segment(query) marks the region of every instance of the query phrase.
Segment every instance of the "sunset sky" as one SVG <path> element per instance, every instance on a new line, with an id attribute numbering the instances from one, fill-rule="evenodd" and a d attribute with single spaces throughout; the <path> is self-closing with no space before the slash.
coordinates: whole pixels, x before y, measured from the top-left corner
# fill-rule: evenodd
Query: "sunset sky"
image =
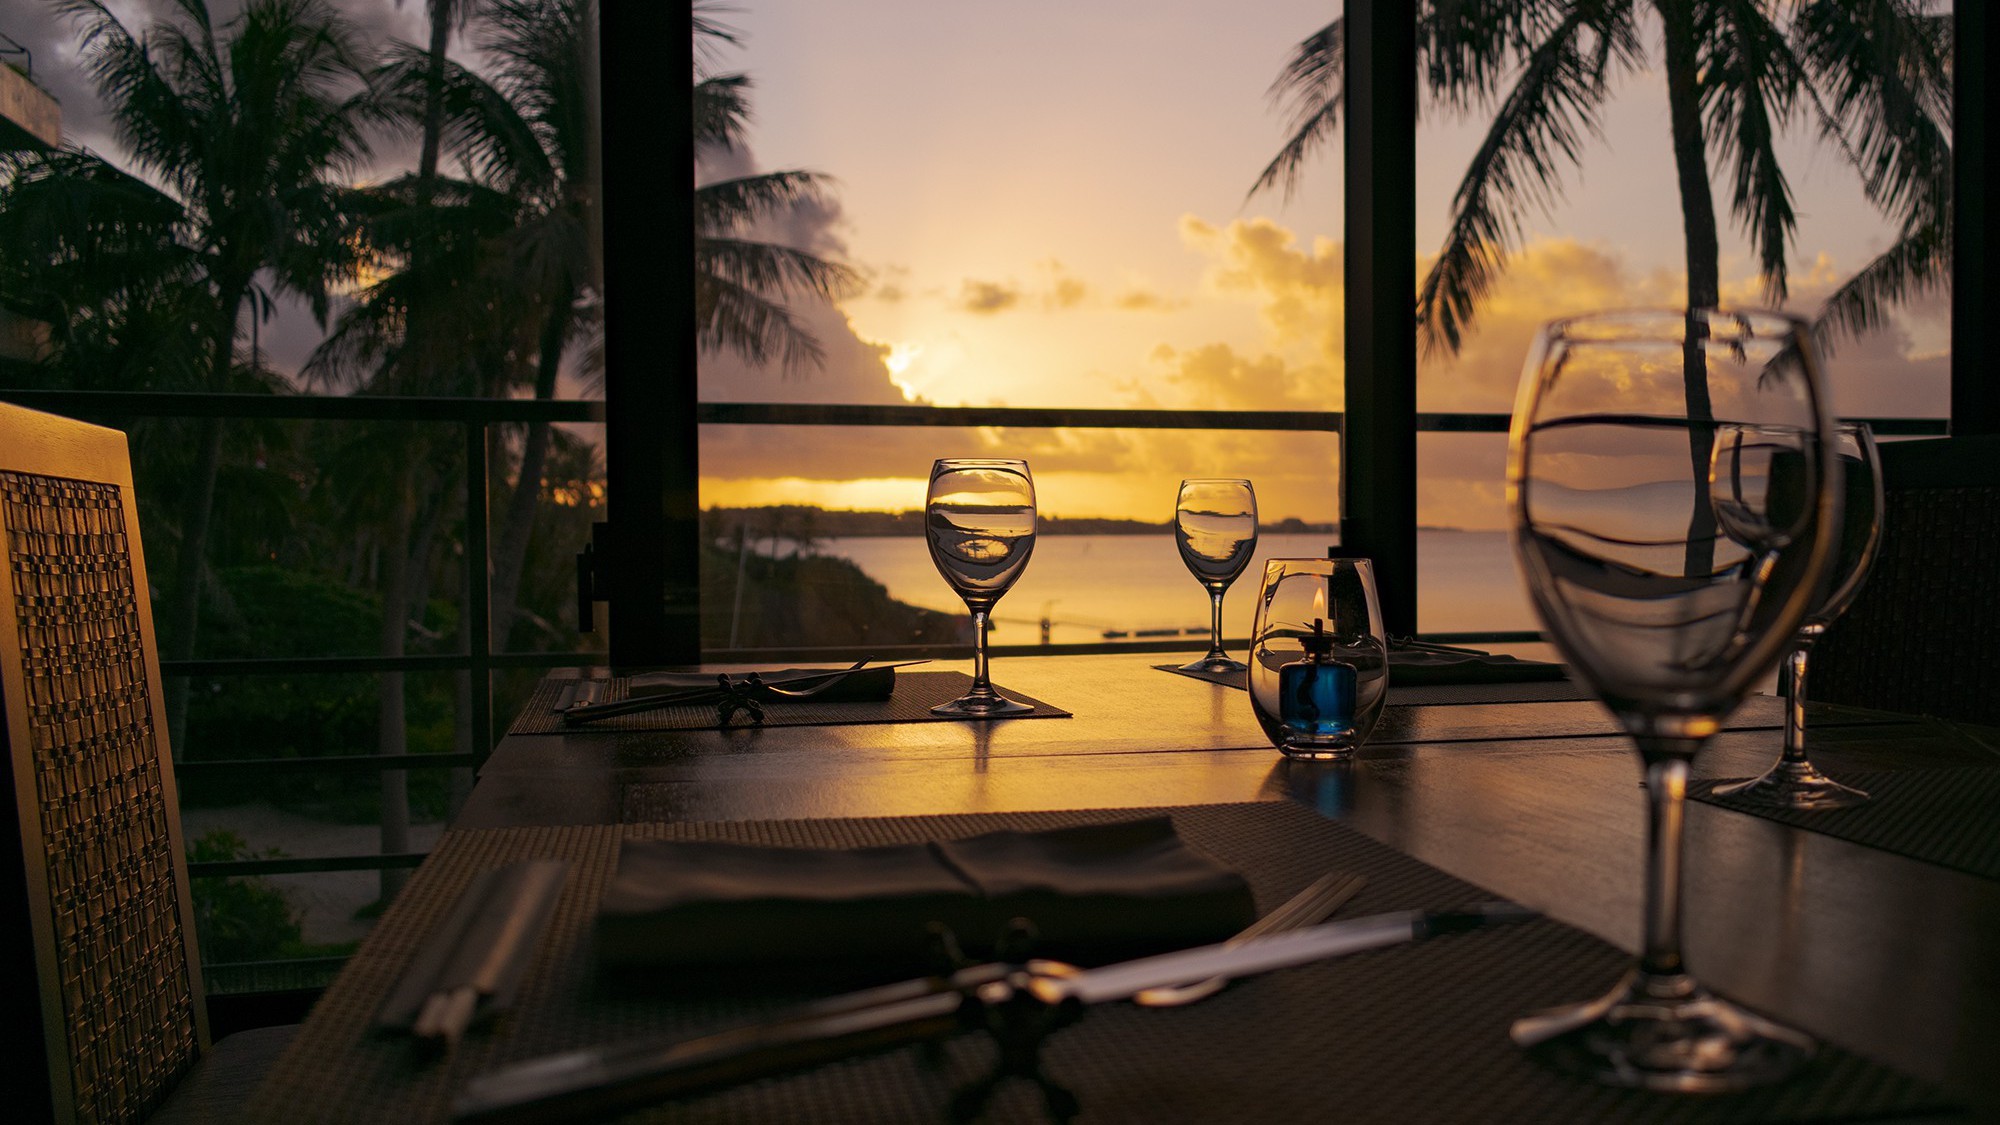
<path id="1" fill-rule="evenodd" d="M 1285 0 L 1245 7 L 1202 0 L 1079 3 L 1030 0 L 999 6 L 888 0 L 849 4 L 764 0 L 728 16 L 746 41 L 715 64 L 753 77 L 759 167 L 817 169 L 838 177 L 840 212 L 818 234 L 872 274 L 872 289 L 815 321 L 834 358 L 825 372 L 789 381 L 717 361 L 704 370 L 704 398 L 1029 405 L 1337 409 L 1340 405 L 1340 164 L 1337 146 L 1315 165 L 1294 202 L 1244 193 L 1285 135 L 1265 93 L 1294 44 L 1329 20 L 1337 5 Z M 705 503 L 752 503 L 792 497 L 841 506 L 915 506 L 931 456 L 1012 449 L 1035 465 L 1045 510 L 1166 518 L 1180 476 L 1245 475 L 1257 481 L 1265 515 L 1334 519 L 1330 440 L 1266 435 L 1087 433 L 789 432 L 713 428 L 704 434 Z M 1683 293 L 1680 232 L 1662 77 L 1654 71 L 1629 78 L 1557 213 L 1528 216 L 1529 241 L 1457 362 L 1425 361 L 1419 388 L 1423 409 L 1507 411 L 1532 328 L 1552 315 L 1597 307 L 1672 302 Z M 1800 217 L 1790 308 L 1803 312 L 1891 240 L 1838 152 L 1814 145 L 1803 123 L 1784 151 Z M 1843 348 L 1830 365 L 1838 408 L 1853 414 L 1943 414 L 1946 401 L 1948 314 L 1943 296 L 1901 313 L 1893 330 Z M 1424 521 L 1434 524 L 1498 527 L 1502 437 L 1433 435 L 1422 439 Z M 1418 253 L 1424 262 L 1443 239 L 1449 200 L 1486 120 L 1477 112 L 1465 120 L 1427 120 L 1419 139 Z M 1723 279 L 1730 300 L 1758 303 L 1754 258 L 1725 215 Z"/>
<path id="2" fill-rule="evenodd" d="M 1337 142 L 1311 169 L 1296 200 L 1244 194 L 1286 132 L 1265 93 L 1295 43 L 1338 13 L 1334 1 L 1274 0 L 1247 6 L 1208 0 L 1014 0 L 1004 6 L 915 0 L 745 0 L 720 14 L 745 40 L 716 54 L 710 67 L 754 79 L 752 150 L 710 174 L 807 167 L 836 177 L 837 210 L 803 216 L 770 235 L 843 257 L 867 272 L 868 288 L 838 305 L 802 309 L 828 351 L 826 369 L 789 378 L 718 356 L 703 363 L 700 392 L 709 401 L 927 402 L 945 405 L 1338 409 L 1341 405 L 1340 161 Z M 1255 479 L 1266 518 L 1336 519 L 1334 442 L 1323 437 L 1199 432 L 819 430 L 708 427 L 703 436 L 704 504 L 815 502 L 837 507 L 919 507 L 931 458 L 975 453 L 1025 455 L 1035 468 L 1044 512 L 1166 519 L 1180 477 L 1228 475 Z M 1629 77 L 1557 212 L 1526 217 L 1530 238 L 1457 361 L 1424 361 L 1419 387 L 1423 409 L 1506 411 L 1533 326 L 1552 316 L 1597 307 L 1672 302 L 1682 294 L 1680 233 L 1662 78 L 1655 71 Z M 1784 152 L 1800 218 L 1790 308 L 1803 312 L 1891 240 L 1843 159 L 1798 122 Z M 1941 294 L 1899 313 L 1889 331 L 1843 347 L 1830 366 L 1838 409 L 1851 414 L 1942 415 L 1947 396 L 1948 303 Z M 1439 525 L 1498 527 L 1502 437 L 1432 435 L 1421 440 L 1423 521 Z M 35 50 L 37 77 L 61 96 L 71 136 L 116 156 L 67 35 L 39 0 L 16 0 L 0 27 Z M 1419 137 L 1418 256 L 1422 265 L 1442 240 L 1450 197 L 1485 122 L 1479 111 L 1462 120 L 1427 120 Z M 371 34 L 421 38 L 423 0 L 339 0 Z M 1747 244 L 1724 214 L 1723 273 L 1727 298 L 1756 304 L 1760 294 Z M 318 338 L 308 319 L 292 311 L 264 333 L 280 362 L 296 363 Z M 380 153 L 378 174 L 410 158 L 393 146 Z M 139 22 L 149 0 L 113 0 Z"/>

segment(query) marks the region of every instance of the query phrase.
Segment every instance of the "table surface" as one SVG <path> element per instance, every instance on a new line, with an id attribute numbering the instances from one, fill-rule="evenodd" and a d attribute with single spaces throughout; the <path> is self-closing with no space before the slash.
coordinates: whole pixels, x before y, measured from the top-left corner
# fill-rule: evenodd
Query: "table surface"
<path id="1" fill-rule="evenodd" d="M 995 681 L 1074 712 L 1074 719 L 509 736 L 496 749 L 453 828 L 876 816 L 1294 800 L 1452 874 L 1632 950 L 1639 939 L 1644 821 L 1638 762 L 1608 713 L 1589 701 L 1392 707 L 1353 764 L 1287 763 L 1264 742 L 1243 692 L 1153 670 L 1161 656 L 1119 655 L 997 660 Z M 1958 1090 L 1990 1113 L 2000 1108 L 2000 883 L 1700 803 L 1689 804 L 1685 864 L 1686 947 L 1693 972 L 1718 989 L 1840 1045 Z M 1932 720 L 1814 707 L 1809 749 L 1827 771 L 2000 766 L 2000 734 Z M 1750 776 L 1777 753 L 1782 702 L 1760 696 L 1747 702 L 1696 762 L 1696 777 Z"/>

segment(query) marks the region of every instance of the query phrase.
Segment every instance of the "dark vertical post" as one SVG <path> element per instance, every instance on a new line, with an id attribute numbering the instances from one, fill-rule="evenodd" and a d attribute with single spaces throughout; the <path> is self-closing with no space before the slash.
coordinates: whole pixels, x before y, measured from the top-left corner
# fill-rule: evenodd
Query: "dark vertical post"
<path id="1" fill-rule="evenodd" d="M 1989 359 L 1984 333 L 1991 331 L 1990 316 L 2000 295 L 1992 264 L 2000 253 L 1991 202 L 1997 185 L 1993 169 L 1997 155 L 1994 141 L 1997 68 L 1992 65 L 2000 16 L 1991 0 L 1958 0 L 1953 5 L 1955 56 L 1953 71 L 1953 164 L 1951 434 L 2000 434 L 2000 381 Z"/>
<path id="2" fill-rule="evenodd" d="M 610 557 L 598 561 L 609 573 L 610 657 L 622 669 L 699 660 L 699 553 L 694 236 L 691 0 L 615 0 L 599 5 L 599 41 L 603 185 L 606 442 Z"/>
<path id="3" fill-rule="evenodd" d="M 1415 245 L 1416 5 L 1406 0 L 1346 0 L 1345 243 L 1345 418 L 1342 447 L 1341 553 L 1374 560 L 1387 628 L 1394 635 L 1414 634 L 1417 622 Z"/>
<path id="4" fill-rule="evenodd" d="M 468 667 L 471 749 L 482 766 L 493 745 L 492 684 L 492 644 L 489 523 L 491 517 L 489 473 L 489 426 L 484 422 L 470 422 L 465 425 L 466 501 L 466 582 L 465 611 L 467 617 Z"/>

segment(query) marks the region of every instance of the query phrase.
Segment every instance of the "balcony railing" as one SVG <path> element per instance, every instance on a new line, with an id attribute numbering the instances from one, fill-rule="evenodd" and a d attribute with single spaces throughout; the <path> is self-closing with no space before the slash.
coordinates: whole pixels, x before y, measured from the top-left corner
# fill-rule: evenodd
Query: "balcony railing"
<path id="1" fill-rule="evenodd" d="M 465 672 L 471 678 L 472 753 L 412 755 L 359 754 L 309 758 L 262 758 L 178 763 L 176 773 L 184 780 L 311 773 L 380 773 L 411 769 L 480 768 L 495 743 L 492 674 L 496 669 L 584 667 L 606 664 L 605 652 L 494 652 L 489 583 L 489 464 L 493 426 L 532 423 L 603 423 L 603 402 L 364 396 L 305 396 L 0 389 L 0 399 L 47 412 L 118 425 L 141 419 L 196 418 L 350 422 L 391 421 L 458 426 L 463 430 L 466 582 L 470 643 L 465 652 L 435 655 L 204 659 L 162 662 L 167 677 L 252 676 L 346 673 Z M 1097 428 L 1341 433 L 1346 419 L 1338 411 L 1229 411 L 732 403 L 700 403 L 696 421 L 710 425 Z M 423 861 L 422 851 L 191 863 L 194 879 L 411 868 Z M 1169 651 L 1187 647 L 1185 639 L 1077 644 L 994 646 L 995 653 L 1038 654 Z M 1419 413 L 1416 427 L 1421 433 L 1505 434 L 1509 417 L 1494 413 Z M 783 649 L 708 649 L 704 658 L 717 662 L 860 655 L 859 645 Z M 222 979 L 263 982 L 287 980 L 286 966 L 318 975 L 332 962 L 318 959 L 217 967 L 244 970 Z M 1867 420 L 1885 437 L 1943 435 L 1947 424 L 1938 419 L 1876 418 Z M 1533 632 L 1426 633 L 1447 643 L 1516 643 L 1542 640 Z M 970 646 L 869 646 L 874 655 L 964 656 Z"/>

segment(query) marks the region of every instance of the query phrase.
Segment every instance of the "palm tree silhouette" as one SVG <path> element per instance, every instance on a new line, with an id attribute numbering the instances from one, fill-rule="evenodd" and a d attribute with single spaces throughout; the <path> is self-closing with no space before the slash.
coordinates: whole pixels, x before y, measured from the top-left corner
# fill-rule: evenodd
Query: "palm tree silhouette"
<path id="1" fill-rule="evenodd" d="M 325 0 L 251 0 L 237 16 L 218 28 L 204 0 L 180 0 L 142 36 L 134 34 L 101 0 L 59 0 L 54 6 L 80 29 L 80 57 L 110 108 L 113 126 L 139 170 L 151 176 L 180 208 L 180 241 L 195 254 L 209 300 L 200 331 L 206 346 L 206 390 L 230 387 L 237 334 L 246 305 L 257 319 L 270 315 L 274 291 L 300 295 L 324 322 L 331 288 L 352 276 L 343 181 L 368 148 L 362 131 L 371 109 L 363 77 L 366 60 L 348 25 Z M 172 584 L 161 623 L 163 656 L 171 661 L 194 654 L 209 525 L 223 449 L 220 420 L 202 423 L 181 524 Z M 178 747 L 185 726 L 185 684 L 168 693 L 170 737 Z"/>
<path id="2" fill-rule="evenodd" d="M 1563 171 L 1578 164 L 1618 78 L 1647 65 L 1649 31 L 1665 71 L 1691 306 L 1715 305 L 1719 297 L 1719 240 L 1709 158 L 1728 171 L 1730 212 L 1755 246 L 1767 300 L 1782 304 L 1789 288 L 1786 256 L 1797 230 L 1792 192 L 1774 146 L 1781 127 L 1804 115 L 1852 161 L 1872 202 L 1899 225 L 1898 241 L 1832 294 L 1820 315 L 1821 338 L 1877 325 L 1885 306 L 1948 280 L 1950 213 L 1950 20 L 1910 0 L 1418 0 L 1418 66 L 1433 109 L 1459 112 L 1491 104 L 1495 115 L 1454 196 L 1446 241 L 1417 293 L 1417 318 L 1427 351 L 1454 353 L 1521 236 L 1524 212 L 1549 208 L 1561 197 Z M 1295 189 L 1304 166 L 1336 128 L 1344 66 L 1344 23 L 1337 19 L 1299 44 L 1271 91 L 1290 112 L 1293 133 L 1250 190 Z"/>

